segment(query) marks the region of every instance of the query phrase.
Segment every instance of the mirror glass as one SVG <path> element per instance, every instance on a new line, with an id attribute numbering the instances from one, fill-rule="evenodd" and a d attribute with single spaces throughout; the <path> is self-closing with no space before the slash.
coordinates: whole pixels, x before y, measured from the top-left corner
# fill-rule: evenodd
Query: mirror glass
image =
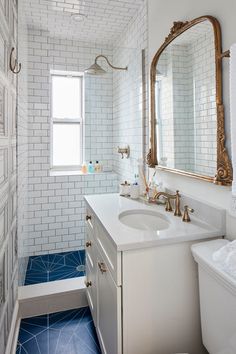
<path id="1" fill-rule="evenodd" d="M 217 168 L 217 122 L 216 89 L 216 75 L 215 52 L 214 30 L 211 22 L 206 20 L 193 26 L 178 36 L 164 49 L 159 58 L 156 67 L 155 92 L 155 101 L 157 152 L 158 165 L 164 167 L 181 170 L 201 175 L 214 176 Z"/>

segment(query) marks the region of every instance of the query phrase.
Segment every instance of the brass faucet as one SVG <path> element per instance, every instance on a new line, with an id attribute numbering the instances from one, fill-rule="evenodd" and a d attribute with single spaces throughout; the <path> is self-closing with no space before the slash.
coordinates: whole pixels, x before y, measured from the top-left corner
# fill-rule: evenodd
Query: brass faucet
<path id="1" fill-rule="evenodd" d="M 181 197 L 178 190 L 177 190 L 175 195 L 173 195 L 168 193 L 162 192 L 158 192 L 154 195 L 154 199 L 156 200 L 160 198 L 160 196 L 162 196 L 166 198 L 166 205 L 165 210 L 168 211 L 172 211 L 172 208 L 170 200 L 173 199 L 175 200 L 175 208 L 174 215 L 177 216 L 181 216 L 182 214 L 180 208 L 180 197 Z"/>

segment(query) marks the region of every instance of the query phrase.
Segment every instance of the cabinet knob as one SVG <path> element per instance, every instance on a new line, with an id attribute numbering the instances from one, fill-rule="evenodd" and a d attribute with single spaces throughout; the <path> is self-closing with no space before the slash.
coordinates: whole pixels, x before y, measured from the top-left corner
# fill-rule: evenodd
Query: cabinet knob
<path id="1" fill-rule="evenodd" d="M 101 273 L 105 273 L 107 270 L 106 266 L 104 262 L 98 262 L 99 270 L 100 268 Z"/>
<path id="2" fill-rule="evenodd" d="M 86 246 L 87 248 L 92 246 L 92 242 L 91 241 L 87 241 L 86 244 Z"/>
<path id="3" fill-rule="evenodd" d="M 87 288 L 92 286 L 92 282 L 90 281 L 85 281 L 85 285 Z"/>
<path id="4" fill-rule="evenodd" d="M 91 215 L 86 215 L 86 221 L 91 220 Z"/>

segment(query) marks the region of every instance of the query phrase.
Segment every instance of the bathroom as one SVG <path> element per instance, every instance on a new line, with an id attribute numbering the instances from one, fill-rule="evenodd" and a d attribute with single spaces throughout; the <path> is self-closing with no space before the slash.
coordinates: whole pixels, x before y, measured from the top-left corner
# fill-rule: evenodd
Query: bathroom
<path id="1" fill-rule="evenodd" d="M 0 0 L 0 354 L 104 353 L 109 354 L 236 354 L 236 317 L 236 188 L 234 172 L 236 162 L 235 127 L 236 64 L 235 1 L 193 0 L 116 0 Z M 197 75 L 204 98 L 202 112 L 196 110 L 199 103 Z M 203 156 L 208 146 L 211 152 Z M 225 264 L 230 260 L 230 272 Z"/>

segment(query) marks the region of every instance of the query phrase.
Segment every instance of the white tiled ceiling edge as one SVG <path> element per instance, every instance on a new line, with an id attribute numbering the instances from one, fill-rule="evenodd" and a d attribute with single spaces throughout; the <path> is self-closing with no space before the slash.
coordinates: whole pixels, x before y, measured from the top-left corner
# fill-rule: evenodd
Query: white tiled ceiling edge
<path id="1" fill-rule="evenodd" d="M 95 42 L 111 44 L 116 40 L 125 29 L 128 24 L 138 11 L 144 0 L 58 0 L 24 0 L 26 16 L 29 27 L 33 27 L 39 29 L 49 31 L 51 36 L 90 42 Z M 73 16 L 78 13 L 84 15 L 82 21 L 78 22 L 74 20 Z"/>

